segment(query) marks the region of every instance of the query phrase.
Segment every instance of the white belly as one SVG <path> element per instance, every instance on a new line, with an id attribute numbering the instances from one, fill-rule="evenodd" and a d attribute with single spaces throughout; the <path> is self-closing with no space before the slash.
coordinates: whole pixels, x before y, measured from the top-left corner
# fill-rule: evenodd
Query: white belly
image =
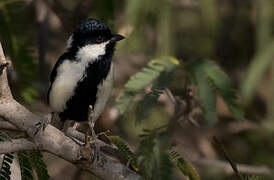
<path id="1" fill-rule="evenodd" d="M 75 88 L 76 88 L 78 81 L 82 78 L 84 71 L 85 73 L 86 64 L 82 63 L 69 61 L 70 60 L 65 60 L 60 66 L 57 70 L 57 75 L 55 81 L 53 82 L 49 96 L 49 100 L 50 106 L 54 112 L 62 112 L 66 107 L 66 103 L 69 99 L 69 98 L 73 96 Z"/>

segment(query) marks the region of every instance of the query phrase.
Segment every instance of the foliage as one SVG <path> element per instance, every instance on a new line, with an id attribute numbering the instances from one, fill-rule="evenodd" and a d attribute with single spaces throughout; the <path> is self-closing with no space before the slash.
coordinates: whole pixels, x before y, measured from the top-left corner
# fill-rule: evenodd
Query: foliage
<path id="1" fill-rule="evenodd" d="M 7 1 L 5 0 L 0 2 L 0 36 L 1 40 L 5 43 L 6 53 L 11 59 L 15 68 L 13 74 L 13 80 L 17 82 L 16 95 L 22 98 L 25 102 L 29 103 L 33 103 L 35 98 L 38 94 L 37 93 L 37 89 L 33 87 L 37 78 L 37 66 L 33 58 L 33 52 L 30 51 L 31 42 L 33 42 L 33 39 L 31 39 L 32 28 L 31 23 L 28 22 L 27 17 L 28 12 L 26 8 L 25 9 L 26 3 L 24 0 L 15 0 Z M 25 13 L 26 15 L 21 16 Z M 21 26 L 25 26 L 22 28 Z"/>
<path id="2" fill-rule="evenodd" d="M 5 154 L 4 153 L 2 163 L 0 171 L 0 175 L 1 179 L 6 180 L 6 179 L 10 179 L 11 172 L 10 169 L 11 168 L 10 164 L 12 164 L 14 158 L 13 154 L 9 153 Z"/>
<path id="3" fill-rule="evenodd" d="M 129 81 L 126 83 L 124 92 L 120 96 L 118 99 L 118 108 L 121 114 L 125 113 L 127 109 L 133 100 L 136 95 L 141 92 L 146 88 L 152 83 L 153 83 L 161 78 L 161 75 L 171 73 L 178 64 L 179 66 L 179 61 L 176 59 L 172 57 L 161 57 L 163 58 L 154 59 L 149 62 L 148 65 L 135 75 L 131 77 Z M 154 93 L 158 94 L 159 93 L 155 91 L 159 88 L 155 87 L 152 89 Z"/>
<path id="4" fill-rule="evenodd" d="M 11 164 L 12 164 L 14 159 L 14 155 L 11 153 L 6 153 L 8 154 L 4 154 L 3 157 L 2 164 L 0 170 L 0 179 L 7 180 L 9 180 L 11 175 Z M 10 139 L 9 135 L 3 132 L 0 132 L 0 141 L 5 141 L 10 140 Z"/>
<path id="5" fill-rule="evenodd" d="M 29 159 L 28 154 L 27 152 L 20 152 L 19 151 L 18 156 L 21 172 L 21 174 L 22 180 L 32 180 L 33 178 L 32 172 L 32 168 L 31 163 Z"/>
<path id="6" fill-rule="evenodd" d="M 170 154 L 168 151 L 169 147 L 166 143 L 166 125 L 161 127 L 150 130 L 144 128 L 143 134 L 140 135 L 140 144 L 136 154 L 131 151 L 123 140 L 118 136 L 107 136 L 110 140 L 121 152 L 125 156 L 128 161 L 128 163 L 132 166 L 134 170 L 138 170 L 146 179 L 161 179 L 166 180 L 171 179 L 174 166 L 178 168 L 181 172 L 191 180 L 198 180 L 200 179 L 199 175 L 191 163 L 184 161 L 182 157 L 177 152 L 173 151 Z M 138 164 L 136 163 L 138 158 Z"/>
<path id="7" fill-rule="evenodd" d="M 199 59 L 188 65 L 187 69 L 190 73 L 190 77 L 198 88 L 198 94 L 201 106 L 205 114 L 205 120 L 208 124 L 212 124 L 217 121 L 216 106 L 216 91 L 218 91 L 226 103 L 229 109 L 236 119 L 240 120 L 244 120 L 244 113 L 242 108 L 238 105 L 236 91 L 232 88 L 231 83 L 229 78 L 216 64 L 211 61 L 207 59 Z"/>
<path id="8" fill-rule="evenodd" d="M 177 168 L 186 176 L 191 180 L 200 180 L 200 176 L 194 167 L 191 163 L 186 161 L 175 151 L 171 151 L 169 154 L 170 158 L 174 162 Z"/>
<path id="9" fill-rule="evenodd" d="M 198 92 L 199 102 L 203 110 L 205 122 L 211 125 L 218 121 L 216 109 L 216 100 L 217 92 L 220 94 L 226 103 L 229 109 L 236 119 L 244 119 L 243 111 L 237 102 L 237 96 L 231 85 L 230 79 L 216 64 L 209 60 L 205 59 L 199 59 L 184 66 L 186 83 L 190 81 L 197 86 Z M 125 113 L 129 106 L 137 95 L 144 93 L 144 89 L 151 85 L 150 92 L 146 93 L 137 104 L 136 113 L 136 124 L 142 124 L 143 120 L 148 118 L 148 115 L 153 107 L 158 104 L 159 95 L 167 88 L 169 83 L 173 76 L 173 73 L 179 61 L 173 58 L 158 58 L 150 61 L 147 66 L 135 75 L 131 77 L 127 83 L 126 83 L 124 92 L 118 100 L 119 109 L 121 114 Z M 168 127 L 171 122 L 170 120 L 167 125 L 152 129 L 144 129 L 144 132 L 140 136 L 140 140 L 139 147 L 137 151 L 138 167 L 140 169 L 140 173 L 147 179 L 171 179 L 173 163 L 183 174 L 193 180 L 201 179 L 199 175 L 191 163 L 186 161 L 176 153 L 171 159 L 168 153 L 169 133 Z M 120 139 L 116 146 L 124 153 L 128 160 L 134 155 Z M 116 142 L 119 138 L 117 136 L 115 140 Z M 158 169 L 164 169 L 161 171 Z"/>
<path id="10" fill-rule="evenodd" d="M 135 171 L 138 171 L 137 163 L 137 159 L 135 154 L 131 151 L 124 141 L 125 140 L 123 140 L 118 136 L 107 136 L 112 143 L 120 150 L 124 157 L 128 162 L 128 164 L 130 164 Z"/>
<path id="11" fill-rule="evenodd" d="M 29 152 L 29 157 L 31 165 L 35 171 L 37 175 L 39 180 L 47 180 L 49 179 L 48 170 L 47 172 L 47 167 L 43 159 L 43 155 L 42 155 L 41 151 L 35 150 Z"/>
<path id="12" fill-rule="evenodd" d="M 170 179 L 170 172 L 172 172 L 172 166 L 170 165 L 170 161 L 166 156 L 166 148 L 169 146 L 166 144 L 165 138 L 162 136 L 166 128 L 167 127 L 163 126 L 151 130 L 147 129 L 144 129 L 143 134 L 140 134 L 140 138 L 141 138 L 139 146 L 137 152 L 138 158 L 138 162 L 140 169 L 140 171 L 145 178 L 148 179 Z M 161 168 L 162 172 L 158 170 Z"/>
<path id="13" fill-rule="evenodd" d="M 11 173 L 12 175 L 11 167 L 14 162 L 14 158 L 18 157 L 21 173 L 22 180 L 30 180 L 34 179 L 33 174 L 34 170 L 35 171 L 39 180 L 48 180 L 49 176 L 47 171 L 47 167 L 43 159 L 42 153 L 37 150 L 33 150 L 35 151 L 25 152 L 18 152 L 16 156 L 12 153 L 8 153 L 3 155 L 2 165 L 0 171 L 0 175 L 4 180 L 9 179 L 10 179 Z M 1 132 L 0 135 L 0 141 L 9 141 L 11 140 L 11 136 L 5 132 Z"/>

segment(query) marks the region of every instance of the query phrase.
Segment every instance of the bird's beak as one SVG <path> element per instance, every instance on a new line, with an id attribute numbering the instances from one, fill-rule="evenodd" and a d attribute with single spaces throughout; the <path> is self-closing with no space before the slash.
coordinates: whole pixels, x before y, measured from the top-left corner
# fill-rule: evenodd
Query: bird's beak
<path id="1" fill-rule="evenodd" d="M 121 40 L 125 38 L 125 37 L 119 34 L 113 34 L 111 40 L 112 42 L 116 42 Z"/>

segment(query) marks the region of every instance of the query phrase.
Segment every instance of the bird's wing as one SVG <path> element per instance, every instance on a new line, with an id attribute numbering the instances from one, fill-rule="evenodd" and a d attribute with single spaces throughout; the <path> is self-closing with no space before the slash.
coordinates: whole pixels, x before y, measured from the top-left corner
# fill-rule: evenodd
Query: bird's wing
<path id="1" fill-rule="evenodd" d="M 69 59 L 70 59 L 70 57 L 68 53 L 65 53 L 61 55 L 58 59 L 51 72 L 50 77 L 50 86 L 48 90 L 47 97 L 47 102 L 49 102 L 49 95 L 51 88 L 52 85 L 55 79 L 57 74 L 57 70 L 60 65 L 61 65 L 64 60 Z"/>

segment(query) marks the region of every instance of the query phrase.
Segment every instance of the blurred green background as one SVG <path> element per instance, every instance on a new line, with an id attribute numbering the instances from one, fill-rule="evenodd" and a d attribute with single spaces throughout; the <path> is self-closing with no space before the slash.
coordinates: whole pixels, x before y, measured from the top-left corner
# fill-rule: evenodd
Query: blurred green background
<path id="1" fill-rule="evenodd" d="M 198 122 L 198 126 L 186 120 L 180 120 L 179 125 L 171 136 L 176 142 L 176 150 L 187 160 L 193 163 L 200 174 L 201 179 L 210 180 L 233 179 L 233 172 L 222 157 L 217 153 L 211 143 L 212 137 L 216 135 L 221 138 L 228 153 L 244 172 L 262 175 L 264 179 L 273 179 L 274 153 L 274 92 L 274 0 L 126 0 L 0 0 L 0 39 L 2 43 L 7 57 L 12 61 L 13 65 L 9 70 L 9 81 L 15 98 L 37 113 L 44 114 L 50 111 L 46 103 L 45 98 L 49 82 L 49 72 L 58 58 L 65 50 L 66 41 L 76 25 L 86 17 L 100 19 L 111 27 L 112 31 L 125 35 L 127 39 L 118 44 L 114 60 L 116 66 L 115 73 L 115 87 L 106 109 L 97 125 L 98 132 L 110 129 L 113 134 L 118 134 L 124 138 L 134 151 L 138 142 L 138 136 L 143 128 L 150 128 L 159 127 L 172 117 L 173 110 L 172 105 L 166 97 L 160 97 L 157 105 L 152 108 L 150 113 L 140 125 L 135 125 L 136 113 L 136 107 L 132 107 L 130 111 L 122 116 L 118 115 L 116 99 L 123 90 L 128 79 L 148 63 L 150 59 L 165 56 L 173 56 L 180 60 L 182 65 L 192 62 L 199 58 L 209 58 L 215 61 L 230 77 L 246 113 L 245 120 L 238 121 L 233 118 L 221 98 L 217 95 L 217 107 L 218 121 L 211 126 Z M 69 180 L 90 178 L 90 174 L 78 170 L 73 166 L 46 153 L 46 159 L 51 179 L 60 179 L 65 177 Z M 176 96 L 181 97 L 185 96 L 184 68 L 178 68 L 174 74 L 169 86 L 170 91 Z M 173 179 L 185 179 L 182 175 L 175 173 Z"/>

